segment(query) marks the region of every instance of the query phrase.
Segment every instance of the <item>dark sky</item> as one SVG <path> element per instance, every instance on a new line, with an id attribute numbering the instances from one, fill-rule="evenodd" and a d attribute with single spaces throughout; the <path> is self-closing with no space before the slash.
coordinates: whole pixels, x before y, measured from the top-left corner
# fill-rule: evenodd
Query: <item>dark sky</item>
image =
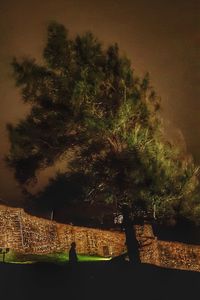
<path id="1" fill-rule="evenodd" d="M 3 158 L 9 148 L 5 127 L 8 122 L 16 122 L 25 115 L 28 109 L 20 100 L 19 92 L 15 87 L 9 64 L 13 55 L 18 57 L 27 55 L 35 57 L 39 60 L 45 41 L 47 23 L 53 19 L 66 25 L 71 35 L 90 30 L 106 45 L 113 42 L 118 42 L 122 53 L 124 53 L 132 60 L 132 64 L 137 74 L 143 74 L 149 70 L 152 79 L 152 83 L 162 99 L 163 105 L 163 114 L 167 122 L 170 134 L 182 143 L 184 135 L 188 150 L 194 157 L 196 162 L 200 164 L 200 128 L 199 124 L 200 102 L 200 0 L 103 0 L 99 1 L 91 0 L 1 0 L 0 5 L 0 118 L 0 137 L 1 141 L 0 154 L 0 196 L 9 202 L 21 199 L 20 193 L 11 171 L 7 169 L 3 162 Z M 55 168 L 51 168 L 41 173 L 38 188 L 46 183 L 50 174 L 54 172 Z M 58 162 L 56 169 L 64 168 L 62 164 Z"/>

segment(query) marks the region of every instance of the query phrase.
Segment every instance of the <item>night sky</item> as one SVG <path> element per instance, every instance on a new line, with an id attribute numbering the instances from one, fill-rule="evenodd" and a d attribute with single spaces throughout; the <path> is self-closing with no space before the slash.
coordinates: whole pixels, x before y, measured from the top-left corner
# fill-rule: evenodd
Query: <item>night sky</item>
<path id="1" fill-rule="evenodd" d="M 200 164 L 200 128 L 199 124 L 200 102 L 200 0 L 103 0 L 99 1 L 91 0 L 16 0 L 1 0 L 0 7 L 0 127 L 1 146 L 0 151 L 0 197 L 9 203 L 21 200 L 20 193 L 12 173 L 5 165 L 3 158 L 8 151 L 9 145 L 5 128 L 6 123 L 10 122 L 15 123 L 27 113 L 30 108 L 21 102 L 19 92 L 16 88 L 11 73 L 10 62 L 13 56 L 21 57 L 26 56 L 31 56 L 41 60 L 41 54 L 45 43 L 47 23 L 52 20 L 63 23 L 68 29 L 71 36 L 75 34 L 90 30 L 106 45 L 114 42 L 118 42 L 121 52 L 126 54 L 131 60 L 137 74 L 142 75 L 148 70 L 151 76 L 152 83 L 158 93 L 162 98 L 162 111 L 168 130 L 168 134 L 181 144 L 185 146 L 184 137 L 189 152 L 193 155 L 196 162 Z M 53 175 L 54 171 L 64 167 L 60 161 L 56 166 L 40 173 L 37 189 L 47 183 L 49 175 Z"/>

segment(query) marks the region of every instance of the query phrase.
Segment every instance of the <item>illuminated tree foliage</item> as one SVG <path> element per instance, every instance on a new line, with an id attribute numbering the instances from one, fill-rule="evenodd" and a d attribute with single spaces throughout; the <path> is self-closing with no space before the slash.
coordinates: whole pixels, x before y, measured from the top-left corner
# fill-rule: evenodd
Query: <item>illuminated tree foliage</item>
<path id="1" fill-rule="evenodd" d="M 117 43 L 105 48 L 90 32 L 70 38 L 64 26 L 56 23 L 51 23 L 48 28 L 48 38 L 43 54 L 43 63 L 39 64 L 33 59 L 13 60 L 12 65 L 17 86 L 21 89 L 23 101 L 31 106 L 30 112 L 25 119 L 14 125 L 7 125 L 11 147 L 7 158 L 8 165 L 14 169 L 16 178 L 23 186 L 36 178 L 38 171 L 53 164 L 62 154 L 75 150 L 76 154 L 70 163 L 69 177 L 75 174 L 79 174 L 87 179 L 81 191 L 89 202 L 100 201 L 118 206 L 127 204 L 133 211 L 140 207 L 148 214 L 155 215 L 158 220 L 175 219 L 181 215 L 194 220 L 198 223 L 200 215 L 200 204 L 196 195 L 198 186 L 197 169 L 188 158 L 165 138 L 160 115 L 160 99 L 151 86 L 148 73 L 142 79 L 136 76 L 129 60 L 124 56 L 120 55 Z"/>

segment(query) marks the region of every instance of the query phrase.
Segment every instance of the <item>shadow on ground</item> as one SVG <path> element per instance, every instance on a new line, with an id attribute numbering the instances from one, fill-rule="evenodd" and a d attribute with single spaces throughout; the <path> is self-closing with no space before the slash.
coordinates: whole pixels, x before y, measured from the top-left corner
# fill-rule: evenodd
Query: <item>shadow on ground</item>
<path id="1" fill-rule="evenodd" d="M 200 295 L 200 273 L 186 271 L 172 270 L 164 269 L 149 265 L 142 265 L 134 267 L 127 262 L 123 262 L 109 261 L 111 262 L 79 263 L 77 266 L 73 267 L 68 264 L 62 266 L 51 264 L 36 264 L 28 265 L 6 264 L 0 264 L 1 299 L 11 300 L 26 299 L 54 299 L 58 300 L 65 299 L 83 299 L 120 299 L 124 300 L 129 299 L 146 300 L 199 299 Z"/>

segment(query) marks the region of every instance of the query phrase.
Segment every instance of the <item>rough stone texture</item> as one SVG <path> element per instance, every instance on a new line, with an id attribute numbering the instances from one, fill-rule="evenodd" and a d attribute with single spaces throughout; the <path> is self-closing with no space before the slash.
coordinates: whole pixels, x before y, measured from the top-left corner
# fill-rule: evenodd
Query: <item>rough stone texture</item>
<path id="1" fill-rule="evenodd" d="M 37 254 L 58 252 L 63 251 L 69 252 L 72 242 L 76 242 L 76 250 L 78 254 L 98 255 L 106 257 L 117 256 L 126 251 L 125 244 L 125 237 L 123 232 L 104 230 L 61 224 L 28 215 L 21 209 L 17 209 L 0 206 L 0 248 L 9 248 L 22 253 L 37 253 Z"/>
<path id="2" fill-rule="evenodd" d="M 21 223 L 20 220 L 21 214 L 21 210 L 16 211 L 18 210 L 11 209 L 5 208 L 7 209 L 0 209 L 0 246 L 1 248 L 6 247 L 14 249 L 21 249 L 22 247 Z"/>
<path id="3" fill-rule="evenodd" d="M 144 263 L 149 263 L 157 265 L 160 265 L 160 261 L 159 250 L 157 240 L 153 233 L 152 226 L 148 224 L 143 225 L 145 226 L 137 225 L 135 226 L 136 236 L 139 243 L 140 249 L 140 258 L 143 264 Z"/>
<path id="4" fill-rule="evenodd" d="M 0 248 L 9 248 L 21 253 L 33 253 L 37 254 L 59 252 L 64 251 L 68 252 L 72 242 L 76 242 L 78 254 L 94 255 L 98 255 L 106 257 L 114 257 L 122 254 L 126 252 L 124 232 L 98 229 L 61 224 L 28 215 L 21 209 L 0 206 Z M 136 234 L 140 247 L 140 255 L 142 263 L 149 263 L 164 267 L 188 270 L 200 271 L 200 246 L 174 242 L 168 242 L 159 240 L 154 236 L 151 225 L 146 224 L 142 226 L 140 225 L 135 225 Z"/>
<path id="5" fill-rule="evenodd" d="M 0 248 L 9 248 L 15 250 L 19 252 L 36 253 L 44 253 L 56 251 L 58 247 L 59 241 L 57 231 L 57 227 L 56 223 L 48 221 L 35 217 L 30 216 L 21 209 L 17 209 L 0 206 Z"/>
<path id="6" fill-rule="evenodd" d="M 158 245 L 160 260 L 160 266 L 170 268 L 174 268 L 178 269 L 187 270 L 200 271 L 200 246 L 198 245 L 192 245 L 181 243 L 175 243 L 164 241 L 158 241 Z"/>
<path id="7" fill-rule="evenodd" d="M 21 213 L 22 239 L 22 246 L 25 251 L 31 253 L 43 253 L 56 252 L 59 247 L 59 239 L 57 231 L 57 225 L 56 223 L 47 221 L 36 217 L 31 217 L 30 219 L 30 216 L 25 214 L 26 213 Z"/>
<path id="8" fill-rule="evenodd" d="M 77 253 L 84 254 L 96 255 L 105 256 L 117 256 L 121 254 L 126 251 L 125 246 L 125 235 L 121 232 L 105 230 L 95 229 L 91 228 L 68 225 L 58 224 L 57 231 L 58 229 L 58 235 L 60 239 L 60 249 L 65 251 L 69 251 L 72 242 L 76 242 L 76 247 Z"/>

